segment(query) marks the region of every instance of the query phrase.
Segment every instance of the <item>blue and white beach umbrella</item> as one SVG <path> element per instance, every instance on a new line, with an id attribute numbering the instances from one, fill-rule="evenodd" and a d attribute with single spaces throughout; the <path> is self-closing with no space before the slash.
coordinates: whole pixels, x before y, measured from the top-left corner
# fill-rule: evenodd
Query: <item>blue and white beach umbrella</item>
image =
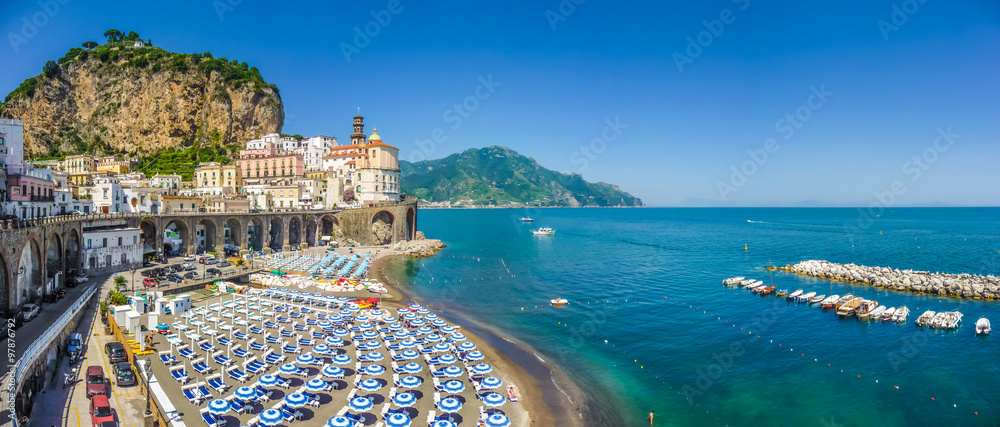
<path id="1" fill-rule="evenodd" d="M 437 359 L 437 363 L 442 364 L 451 364 L 457 362 L 457 358 L 454 356 L 450 354 L 446 354 L 439 356 Z"/>
<path id="2" fill-rule="evenodd" d="M 405 350 L 400 353 L 400 357 L 405 360 L 411 360 L 416 358 L 419 357 L 419 353 L 417 351 L 411 350 Z"/>
<path id="3" fill-rule="evenodd" d="M 432 347 L 434 351 L 443 352 L 451 350 L 451 345 L 444 343 L 437 343 Z"/>
<path id="4" fill-rule="evenodd" d="M 395 404 L 401 407 L 407 407 L 413 405 L 416 401 L 416 397 L 412 393 L 406 392 L 402 392 L 395 395 L 392 400 Z"/>
<path id="5" fill-rule="evenodd" d="M 497 393 L 487 393 L 483 398 L 483 403 L 489 406 L 499 406 L 503 405 L 506 401 L 505 397 Z"/>
<path id="6" fill-rule="evenodd" d="M 256 392 L 253 388 L 245 386 L 241 386 L 235 390 L 235 397 L 245 400 L 251 400 L 256 398 L 257 396 Z"/>
<path id="7" fill-rule="evenodd" d="M 417 313 L 422 314 L 426 314 L 430 313 L 430 310 L 426 308 L 420 307 L 422 308 L 417 309 Z"/>
<path id="8" fill-rule="evenodd" d="M 371 399 L 363 396 L 357 396 L 349 401 L 349 408 L 354 411 L 363 412 L 368 410 L 372 408 L 374 404 Z"/>
<path id="9" fill-rule="evenodd" d="M 408 313 L 402 316 L 402 318 L 406 320 L 414 320 L 419 318 L 419 315 L 415 313 Z"/>
<path id="10" fill-rule="evenodd" d="M 439 328 L 442 333 L 450 334 L 453 333 L 458 329 L 456 327 L 452 326 L 447 326 Z"/>
<path id="11" fill-rule="evenodd" d="M 422 305 L 416 303 L 412 303 L 414 304 L 409 305 L 409 308 L 413 310 L 421 309 Z"/>
<path id="12" fill-rule="evenodd" d="M 404 325 L 400 323 L 392 323 L 388 325 L 388 327 L 390 330 L 397 331 L 402 330 L 404 327 Z"/>
<path id="13" fill-rule="evenodd" d="M 442 370 L 444 375 L 448 377 L 456 377 L 462 374 L 462 369 L 457 366 L 452 365 L 447 367 Z"/>
<path id="14" fill-rule="evenodd" d="M 344 309 L 337 313 L 337 314 L 343 317 L 351 316 L 353 314 L 351 310 L 347 309 Z"/>
<path id="15" fill-rule="evenodd" d="M 231 406 L 229 401 L 221 399 L 216 399 L 209 402 L 208 407 L 209 412 L 215 415 L 222 415 L 226 413 L 230 410 Z"/>
<path id="16" fill-rule="evenodd" d="M 307 381 L 305 385 L 308 390 L 313 391 L 320 391 L 325 389 L 327 385 L 327 382 L 318 378 L 313 378 Z"/>
<path id="17" fill-rule="evenodd" d="M 389 415 L 385 419 L 385 425 L 388 427 L 409 427 L 411 424 L 411 419 L 406 415 L 402 413 L 394 413 Z"/>
<path id="18" fill-rule="evenodd" d="M 355 321 L 358 322 L 369 322 L 370 319 L 367 316 L 363 315 L 359 315 L 355 317 Z"/>
<path id="19" fill-rule="evenodd" d="M 455 398 L 447 397 L 448 398 L 441 399 L 438 405 L 439 409 L 444 412 L 449 412 L 453 413 L 459 411 L 462 406 L 462 402 Z"/>
<path id="20" fill-rule="evenodd" d="M 283 416 L 281 412 L 276 409 L 267 409 L 261 412 L 261 413 L 258 417 L 260 423 L 266 426 L 274 426 L 280 424 L 283 420 Z"/>
<path id="21" fill-rule="evenodd" d="M 454 341 L 462 341 L 466 340 L 466 337 L 462 334 L 457 332 L 452 334 L 451 333 L 450 339 Z"/>
<path id="22" fill-rule="evenodd" d="M 430 327 L 424 326 L 427 322 L 422 319 L 414 319 L 416 320 L 412 320 L 409 322 L 411 327 L 421 327 L 421 329 Z"/>
<path id="23" fill-rule="evenodd" d="M 332 327 L 333 325 L 330 321 L 325 320 L 317 322 L 317 326 L 321 328 L 325 328 Z"/>
<path id="24" fill-rule="evenodd" d="M 381 321 L 386 323 L 387 324 L 397 323 L 398 319 L 394 317 L 383 317 Z"/>
<path id="25" fill-rule="evenodd" d="M 447 322 L 441 319 L 436 319 L 432 321 L 431 324 L 436 327 L 445 327 L 447 324 Z"/>
<path id="26" fill-rule="evenodd" d="M 332 357 L 332 359 L 333 363 L 343 365 L 351 363 L 351 358 L 348 356 L 343 354 L 339 354 Z"/>
<path id="27" fill-rule="evenodd" d="M 374 379 L 366 379 L 359 382 L 357 386 L 358 389 L 366 391 L 378 391 L 381 387 L 381 383 Z"/>
<path id="28" fill-rule="evenodd" d="M 373 340 L 372 341 L 368 341 L 363 344 L 365 349 L 371 350 L 376 349 L 381 347 L 381 343 L 377 341 Z"/>
<path id="29" fill-rule="evenodd" d="M 400 340 L 406 339 L 410 336 L 408 332 L 404 331 L 396 331 L 393 335 L 394 338 Z"/>
<path id="30" fill-rule="evenodd" d="M 280 366 L 279 370 L 281 373 L 290 374 L 294 374 L 299 372 L 299 367 L 293 364 L 284 364 Z"/>
<path id="31" fill-rule="evenodd" d="M 411 339 L 407 339 L 402 341 L 398 344 L 400 348 L 411 348 L 416 346 L 416 342 Z"/>
<path id="32" fill-rule="evenodd" d="M 408 388 L 413 388 L 417 387 L 422 383 L 422 379 L 418 377 L 414 376 L 407 376 L 400 379 L 399 383 L 401 387 Z"/>
<path id="33" fill-rule="evenodd" d="M 484 356 L 481 352 L 477 350 L 478 351 L 473 351 L 466 354 L 465 359 L 469 361 L 476 361 L 483 360 Z"/>
<path id="34" fill-rule="evenodd" d="M 334 335 L 342 337 L 342 336 L 346 336 L 350 334 L 350 331 L 346 329 L 342 328 L 338 328 L 333 331 Z"/>
<path id="35" fill-rule="evenodd" d="M 329 347 L 325 344 L 319 344 L 315 346 L 314 345 L 313 350 L 314 352 L 325 355 L 329 354 L 331 351 L 330 347 Z"/>
<path id="36" fill-rule="evenodd" d="M 363 330 L 371 329 L 375 327 L 375 324 L 370 321 L 363 321 L 362 323 L 357 326 Z M 360 317 L 355 319 L 357 321 L 361 321 L 358 319 L 365 316 L 358 316 Z"/>
<path id="37" fill-rule="evenodd" d="M 372 317 L 381 317 L 385 315 L 386 314 L 383 310 L 379 309 L 375 309 L 377 310 L 373 310 L 368 314 Z"/>
<path id="38" fill-rule="evenodd" d="M 489 427 L 509 427 L 511 424 L 510 420 L 507 416 L 499 412 L 495 412 L 486 418 L 485 424 Z"/>
<path id="39" fill-rule="evenodd" d="M 488 377 L 483 379 L 480 383 L 481 387 L 487 389 L 494 389 L 499 387 L 502 385 L 502 381 L 498 378 L 494 377 Z"/>
<path id="40" fill-rule="evenodd" d="M 328 377 L 335 378 L 340 377 L 344 375 L 344 371 L 342 368 L 335 366 L 327 366 L 322 369 L 322 374 Z"/>
<path id="41" fill-rule="evenodd" d="M 406 364 L 399 368 L 404 372 L 414 374 L 414 373 L 418 373 L 422 370 L 422 366 L 416 363 L 410 363 Z"/>
<path id="42" fill-rule="evenodd" d="M 329 419 L 325 425 L 327 427 L 352 427 L 356 424 L 354 421 L 344 416 L 336 416 Z"/>
<path id="43" fill-rule="evenodd" d="M 429 320 L 433 320 L 438 319 L 438 317 L 437 315 L 433 313 L 429 313 L 424 316 L 425 319 Z"/>
<path id="44" fill-rule="evenodd" d="M 278 382 L 277 376 L 273 375 L 264 375 L 259 377 L 257 381 L 258 384 L 265 387 L 275 386 Z"/>
<path id="45" fill-rule="evenodd" d="M 448 393 L 459 393 L 465 390 L 465 384 L 461 381 L 456 380 L 452 380 L 446 382 L 442 384 L 444 391 Z"/>
<path id="46" fill-rule="evenodd" d="M 315 363 L 316 359 L 313 355 L 309 354 L 301 354 L 296 358 L 296 362 L 302 364 L 310 364 Z"/>
<path id="47" fill-rule="evenodd" d="M 432 423 L 430 427 L 456 427 L 456 425 L 454 422 L 447 420 L 438 420 L 433 423 Z"/>
<path id="48" fill-rule="evenodd" d="M 476 349 L 476 345 L 470 342 L 463 342 L 457 346 L 458 350 L 463 351 L 469 351 L 474 350 Z"/>
<path id="49" fill-rule="evenodd" d="M 330 346 L 335 347 L 340 347 L 344 345 L 344 340 L 341 338 L 337 336 L 329 336 L 324 339 L 325 343 Z"/>
<path id="50" fill-rule="evenodd" d="M 362 368 L 367 375 L 375 376 L 380 375 L 385 372 L 386 369 L 381 365 L 369 365 L 369 366 Z"/>
<path id="51" fill-rule="evenodd" d="M 285 396 L 284 401 L 287 405 L 293 408 L 304 406 L 308 402 L 308 398 L 304 394 L 300 393 L 292 393 Z"/>
<path id="52" fill-rule="evenodd" d="M 427 342 L 434 342 L 434 343 L 442 341 L 444 339 L 440 335 L 431 333 L 425 336 L 424 339 Z"/>
<path id="53" fill-rule="evenodd" d="M 383 354 L 382 354 L 378 352 L 371 352 L 364 354 L 364 356 L 365 360 L 371 362 L 375 362 L 383 360 L 384 358 Z"/>

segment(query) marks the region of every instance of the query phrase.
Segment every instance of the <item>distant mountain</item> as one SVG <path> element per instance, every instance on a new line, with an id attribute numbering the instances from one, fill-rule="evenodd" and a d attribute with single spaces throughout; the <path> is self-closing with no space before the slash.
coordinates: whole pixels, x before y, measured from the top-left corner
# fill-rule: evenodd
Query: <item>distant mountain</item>
<path id="1" fill-rule="evenodd" d="M 440 159 L 422 161 L 414 163 L 400 161 L 401 185 L 404 194 L 415 197 L 426 203 L 455 206 L 479 205 L 512 206 L 530 205 L 535 206 L 644 206 L 640 199 L 620 190 L 617 186 L 604 183 L 589 183 L 577 174 L 565 174 L 544 168 L 533 159 L 522 155 L 506 147 L 491 146 L 480 149 L 471 149 Z"/>

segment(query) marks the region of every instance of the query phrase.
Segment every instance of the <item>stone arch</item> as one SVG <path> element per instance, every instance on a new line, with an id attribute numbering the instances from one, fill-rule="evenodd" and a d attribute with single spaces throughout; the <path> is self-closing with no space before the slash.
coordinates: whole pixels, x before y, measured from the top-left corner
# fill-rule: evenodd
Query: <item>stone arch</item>
<path id="1" fill-rule="evenodd" d="M 370 225 L 371 233 L 371 239 L 372 245 L 385 245 L 392 242 L 392 236 L 394 217 L 388 210 L 380 210 L 373 215 Z"/>
<path id="2" fill-rule="evenodd" d="M 246 231 L 247 235 L 247 248 L 256 251 L 260 251 L 263 249 L 263 245 L 265 232 L 262 221 L 259 217 L 251 217 L 248 222 Z"/>
<path id="3" fill-rule="evenodd" d="M 239 250 L 246 246 L 241 243 L 246 239 L 242 238 L 244 233 L 242 224 L 236 217 L 230 217 L 225 220 L 223 227 L 224 246 L 227 251 Z"/>
<path id="4" fill-rule="evenodd" d="M 143 258 L 156 256 L 157 244 L 157 233 L 156 224 L 151 220 L 142 220 L 140 223 L 140 240 L 143 245 Z M 146 250 L 151 250 L 154 251 L 147 254 Z"/>
<path id="5" fill-rule="evenodd" d="M 81 240 L 78 232 L 75 228 L 70 230 L 70 231 L 64 240 L 65 244 L 65 272 L 67 278 L 71 277 L 74 273 L 78 273 L 81 266 L 80 254 L 81 244 Z"/>
<path id="6" fill-rule="evenodd" d="M 297 249 L 301 242 L 302 225 L 300 220 L 298 216 L 292 216 L 288 222 L 288 240 L 289 244 L 293 249 Z"/>
<path id="7" fill-rule="evenodd" d="M 405 240 L 409 241 L 413 239 L 415 235 L 416 221 L 415 212 L 413 208 L 408 208 L 406 213 L 405 232 Z"/>
<path id="8" fill-rule="evenodd" d="M 305 219 L 305 243 L 311 247 L 316 246 L 317 240 L 317 229 L 318 231 L 317 221 L 314 219 Z"/>
<path id="9" fill-rule="evenodd" d="M 186 222 L 181 219 L 175 219 L 170 221 L 164 226 L 163 251 L 164 255 L 182 254 L 187 254 L 190 243 L 190 231 Z"/>
<path id="10" fill-rule="evenodd" d="M 41 246 L 34 235 L 28 237 L 27 241 L 20 249 L 18 253 L 15 274 L 16 272 L 16 288 L 13 300 L 16 308 L 37 297 L 41 297 L 43 291 L 42 262 Z"/>
<path id="11" fill-rule="evenodd" d="M 196 233 L 195 241 L 196 243 L 196 253 L 212 252 L 216 251 L 217 245 L 218 228 L 216 222 L 210 218 L 203 218 L 197 222 L 195 227 Z"/>
<path id="12" fill-rule="evenodd" d="M 46 241 L 46 248 L 45 265 L 46 277 L 51 280 L 56 278 L 58 272 L 62 271 L 63 251 L 63 245 L 60 237 L 57 232 L 53 232 Z M 53 283 L 53 288 L 46 290 L 50 292 L 56 288 L 60 287 L 61 283 Z"/>
<path id="13" fill-rule="evenodd" d="M 283 222 L 279 216 L 276 216 L 271 219 L 269 226 L 269 234 L 270 248 L 273 250 L 279 250 L 282 248 L 283 230 Z"/>

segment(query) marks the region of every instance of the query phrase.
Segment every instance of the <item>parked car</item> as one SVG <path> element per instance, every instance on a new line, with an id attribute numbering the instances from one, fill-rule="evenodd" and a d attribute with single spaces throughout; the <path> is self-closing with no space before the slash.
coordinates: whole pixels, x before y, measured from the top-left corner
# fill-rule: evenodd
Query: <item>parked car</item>
<path id="1" fill-rule="evenodd" d="M 209 254 L 205 254 L 198 259 L 198 262 L 203 264 L 208 262 L 210 260 L 214 260 L 215 258 L 213 255 Z"/>
<path id="2" fill-rule="evenodd" d="M 158 280 L 148 277 L 144 279 L 143 278 L 142 284 L 147 287 L 154 287 L 158 284 Z"/>
<path id="3" fill-rule="evenodd" d="M 231 262 L 227 261 L 223 261 L 218 264 L 218 267 L 222 268 L 231 267 L 233 264 Z"/>
<path id="4" fill-rule="evenodd" d="M 211 265 L 218 264 L 218 260 L 217 260 L 213 258 L 209 258 L 205 260 L 204 264 L 209 265 Z"/>
<path id="5" fill-rule="evenodd" d="M 91 425 L 103 427 L 109 423 L 112 425 L 116 422 L 115 411 L 110 405 L 108 398 L 104 395 L 97 395 L 92 398 L 90 404 Z"/>
<path id="6" fill-rule="evenodd" d="M 124 362 L 128 362 L 128 356 L 123 345 L 117 342 L 110 342 L 105 345 L 105 350 L 108 355 L 109 361 L 111 363 Z"/>
<path id="7" fill-rule="evenodd" d="M 183 281 L 183 279 L 179 275 L 175 273 L 171 273 L 166 276 L 166 279 L 172 282 L 179 283 Z"/>
<path id="8" fill-rule="evenodd" d="M 105 395 L 106 393 L 105 375 L 102 366 L 93 365 L 88 367 L 86 376 L 87 392 L 87 397 L 91 398 L 97 395 Z"/>
<path id="9" fill-rule="evenodd" d="M 206 276 L 212 276 L 221 274 L 221 273 L 218 269 L 214 268 L 207 268 L 205 272 Z"/>
<path id="10" fill-rule="evenodd" d="M 184 257 L 183 260 L 189 262 L 194 261 L 198 258 L 194 255 L 188 255 Z"/>
<path id="11" fill-rule="evenodd" d="M 72 281 L 77 284 L 83 284 L 89 281 L 89 277 L 85 275 L 79 275 L 75 277 L 74 277 Z"/>
<path id="12" fill-rule="evenodd" d="M 152 265 L 151 261 L 147 260 L 143 260 L 142 263 L 142 267 L 148 267 Z"/>
<path id="13" fill-rule="evenodd" d="M 187 263 L 183 265 L 183 270 L 186 271 L 192 271 L 197 269 L 197 266 L 193 264 L 189 263 Z"/>
<path id="14" fill-rule="evenodd" d="M 175 272 L 179 272 L 184 270 L 184 265 L 191 265 L 189 264 L 176 264 L 168 267 L 170 271 Z"/>
<path id="15" fill-rule="evenodd" d="M 83 339 L 81 333 L 72 333 L 67 343 L 67 349 L 68 353 L 82 354 L 83 350 Z"/>
<path id="16" fill-rule="evenodd" d="M 117 384 L 118 387 L 127 386 L 132 386 L 137 385 L 137 379 L 131 365 L 127 362 L 120 362 L 113 365 L 115 373 Z"/>
<path id="17" fill-rule="evenodd" d="M 182 277 L 186 280 L 191 280 L 198 279 L 199 275 L 195 272 L 188 272 Z"/>
<path id="18" fill-rule="evenodd" d="M 155 273 L 156 272 L 152 269 L 148 270 L 144 270 L 140 272 L 141 275 L 148 278 L 149 277 L 154 277 Z"/>
<path id="19" fill-rule="evenodd" d="M 29 303 L 22 306 L 22 317 L 25 322 L 29 321 L 36 317 L 39 313 L 40 309 L 38 305 Z"/>

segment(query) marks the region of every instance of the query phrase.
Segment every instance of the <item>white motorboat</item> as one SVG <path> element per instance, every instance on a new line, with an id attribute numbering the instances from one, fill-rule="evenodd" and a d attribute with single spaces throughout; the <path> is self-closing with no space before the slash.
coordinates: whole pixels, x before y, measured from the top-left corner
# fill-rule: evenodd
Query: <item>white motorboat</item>
<path id="1" fill-rule="evenodd" d="M 797 301 L 800 302 L 807 301 L 815 296 L 816 296 L 816 292 L 808 292 L 810 293 L 805 293 L 801 294 L 797 297 Z"/>
<path id="2" fill-rule="evenodd" d="M 879 306 L 872 310 L 869 316 L 869 320 L 874 321 L 881 321 L 882 316 L 888 309 L 884 306 Z"/>
<path id="3" fill-rule="evenodd" d="M 522 217 L 521 219 L 520 217 L 520 222 L 527 223 L 529 223 L 534 221 L 532 218 L 528 217 Z"/>
<path id="4" fill-rule="evenodd" d="M 821 307 L 824 308 L 832 308 L 834 304 L 835 303 L 840 299 L 839 295 L 834 294 L 828 297 L 821 302 Z"/>
<path id="5" fill-rule="evenodd" d="M 988 319 L 984 317 L 981 318 L 976 321 L 976 335 L 985 335 L 990 333 L 991 329 L 990 323 Z"/>
<path id="6" fill-rule="evenodd" d="M 928 310 L 923 313 L 915 322 L 917 326 L 931 326 L 932 319 L 938 314 L 934 311 Z"/>
<path id="7" fill-rule="evenodd" d="M 895 307 L 891 307 L 889 308 L 888 308 L 883 312 L 881 320 L 884 321 L 889 321 L 893 320 L 897 309 Z"/>
<path id="8" fill-rule="evenodd" d="M 732 285 L 737 285 L 746 278 L 742 277 L 744 276 L 739 276 L 737 277 L 731 277 L 723 280 L 721 284 L 729 286 Z"/>
<path id="9" fill-rule="evenodd" d="M 808 301 L 810 304 L 823 302 L 822 301 L 826 298 L 826 295 L 818 295 L 809 299 Z"/>
<path id="10" fill-rule="evenodd" d="M 803 291 L 802 289 L 799 289 L 790 294 L 786 297 L 789 300 L 794 300 L 800 295 L 804 292 Z"/>
<path id="11" fill-rule="evenodd" d="M 747 287 L 757 282 L 753 279 L 743 279 L 745 280 L 740 280 L 738 284 L 742 287 Z"/>
<path id="12" fill-rule="evenodd" d="M 893 322 L 906 322 L 908 316 L 911 311 L 905 306 L 900 306 L 896 311 L 893 317 Z"/>
<path id="13" fill-rule="evenodd" d="M 546 227 L 542 227 L 536 230 L 531 230 L 531 232 L 535 235 L 553 235 L 555 234 L 555 230 L 551 228 Z"/>
<path id="14" fill-rule="evenodd" d="M 550 299 L 550 303 L 555 306 L 558 306 L 567 305 L 569 301 L 563 298 L 559 298 L 551 300 Z"/>

